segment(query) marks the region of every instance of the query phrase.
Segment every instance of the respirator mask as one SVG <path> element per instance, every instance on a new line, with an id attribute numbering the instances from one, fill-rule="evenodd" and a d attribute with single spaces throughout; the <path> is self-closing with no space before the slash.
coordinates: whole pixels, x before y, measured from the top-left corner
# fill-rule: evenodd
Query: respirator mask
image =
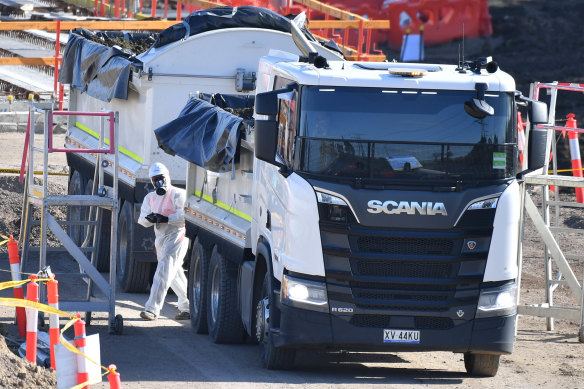
<path id="1" fill-rule="evenodd" d="M 152 183 L 155 189 L 157 195 L 162 196 L 166 194 L 167 190 L 167 186 L 166 181 L 163 175 L 158 175 L 151 178 L 152 182 Z"/>

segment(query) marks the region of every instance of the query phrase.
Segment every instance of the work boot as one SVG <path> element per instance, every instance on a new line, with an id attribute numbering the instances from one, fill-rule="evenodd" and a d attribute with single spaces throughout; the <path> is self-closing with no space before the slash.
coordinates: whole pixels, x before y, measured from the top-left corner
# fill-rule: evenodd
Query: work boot
<path id="1" fill-rule="evenodd" d="M 157 315 L 154 314 L 154 313 L 147 311 L 143 311 L 140 313 L 140 317 L 146 320 L 148 320 L 152 321 L 157 319 Z"/>
<path id="2" fill-rule="evenodd" d="M 175 320 L 189 320 L 190 318 L 190 313 L 186 311 L 182 312 L 180 312 L 175 316 Z"/>

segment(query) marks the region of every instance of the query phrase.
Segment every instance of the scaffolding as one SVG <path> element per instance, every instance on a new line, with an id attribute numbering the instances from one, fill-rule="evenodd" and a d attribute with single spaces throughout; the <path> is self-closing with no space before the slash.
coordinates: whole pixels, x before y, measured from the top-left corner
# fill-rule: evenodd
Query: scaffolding
<path id="1" fill-rule="evenodd" d="M 118 114 L 113 112 L 77 112 L 53 110 L 55 103 L 31 103 L 23 156 L 22 180 L 26 165 L 26 177 L 24 192 L 20 240 L 22 253 L 21 270 L 34 267 L 32 254 L 38 250 L 38 271 L 47 269 L 47 251 L 67 251 L 79 265 L 77 271 L 59 273 L 55 270 L 58 279 L 63 275 L 72 275 L 82 278 L 87 289 L 78 293 L 79 299 L 65 300 L 58 302 L 61 310 L 74 312 L 86 312 L 85 318 L 88 325 L 91 319 L 91 312 L 109 312 L 109 333 L 121 334 L 123 327 L 123 317 L 115 314 L 117 237 L 117 223 L 111 223 L 110 255 L 110 266 L 109 281 L 104 278 L 96 268 L 101 223 L 104 208 L 110 210 L 114 216 L 118 214 L 118 165 L 117 136 Z M 98 158 L 92 187 L 88 193 L 76 193 L 54 194 L 48 192 L 49 174 L 49 154 L 56 152 L 79 153 L 90 153 Z M 57 115 L 97 116 L 101 118 L 100 141 L 98 149 L 66 148 L 53 147 L 53 117 Z M 44 146 L 35 146 L 34 116 L 39 114 L 44 116 Z M 69 215 L 74 215 L 66 221 L 57 219 L 49 212 L 52 207 L 66 207 Z M 40 226 L 39 246 L 33 246 L 31 240 L 31 230 L 33 226 Z M 60 242 L 61 247 L 48 247 L 47 236 L 49 229 Z M 112 186 L 106 186 L 104 182 L 105 171 L 112 175 Z M 41 170 L 35 171 L 35 155 L 41 155 Z M 105 127 L 109 127 L 109 146 L 104 144 Z M 40 219 L 35 219 L 35 208 L 40 210 Z M 45 299 L 46 293 L 41 288 L 41 302 Z M 67 226 L 67 232 L 62 227 Z M 96 293 L 95 286 L 100 293 Z"/>
<path id="2" fill-rule="evenodd" d="M 560 212 L 561 208 L 584 208 L 584 204 L 571 201 L 562 201 L 559 194 L 559 187 L 584 188 L 584 178 L 573 176 L 558 175 L 555 131 L 572 131 L 578 133 L 584 132 L 584 129 L 555 125 L 556 121 L 555 115 L 558 90 L 584 92 L 584 84 L 558 83 L 541 83 L 537 82 L 532 85 L 530 97 L 535 100 L 539 100 L 541 89 L 549 92 L 550 98 L 548 124 L 537 126 L 548 130 L 545 164 L 542 169 L 525 175 L 522 185 L 522 229 L 524 228 L 526 215 L 530 217 L 538 233 L 544 242 L 545 290 L 545 301 L 539 304 L 518 305 L 518 313 L 522 315 L 546 317 L 547 330 L 554 330 L 554 319 L 572 320 L 579 323 L 579 341 L 584 343 L 584 273 L 582 283 L 578 279 L 572 268 L 573 261 L 582 261 L 584 257 L 583 253 L 577 254 L 563 252 L 558 242 L 560 233 L 573 233 L 583 237 L 584 229 L 572 228 L 561 225 Z M 574 306 L 554 306 L 554 291 L 561 285 L 567 286 L 578 304 Z M 529 188 L 534 186 L 541 186 L 542 201 L 539 207 L 534 203 Z M 518 263 L 521 275 L 523 249 L 519 253 Z M 555 192 L 550 191 L 551 186 L 555 187 Z M 548 166 L 551 158 L 552 169 Z M 522 167 L 526 168 L 526 158 Z M 523 230 L 521 236 L 525 236 Z"/>

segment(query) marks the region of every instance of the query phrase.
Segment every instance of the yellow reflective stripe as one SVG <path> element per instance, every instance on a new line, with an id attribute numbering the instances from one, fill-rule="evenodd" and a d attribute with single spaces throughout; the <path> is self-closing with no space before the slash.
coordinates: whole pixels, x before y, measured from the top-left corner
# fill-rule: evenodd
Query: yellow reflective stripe
<path id="1" fill-rule="evenodd" d="M 142 158 L 121 146 L 118 146 L 119 151 L 129 157 L 141 163 L 144 162 Z M 75 124 L 77 128 L 91 135 L 97 139 L 99 139 L 100 135 L 96 132 L 92 130 L 88 127 L 78 122 L 75 123 Z M 110 143 L 108 138 L 104 138 L 104 144 L 109 145 Z"/>
<path id="2" fill-rule="evenodd" d="M 219 201 L 215 202 L 213 202 L 213 200 L 211 196 L 204 194 L 203 194 L 202 198 L 208 202 L 213 204 L 223 209 L 244 219 L 250 222 L 252 220 L 251 216 L 232 207 L 226 204 Z M 201 192 L 197 190 L 195 190 L 195 196 L 199 197 L 201 196 Z"/>

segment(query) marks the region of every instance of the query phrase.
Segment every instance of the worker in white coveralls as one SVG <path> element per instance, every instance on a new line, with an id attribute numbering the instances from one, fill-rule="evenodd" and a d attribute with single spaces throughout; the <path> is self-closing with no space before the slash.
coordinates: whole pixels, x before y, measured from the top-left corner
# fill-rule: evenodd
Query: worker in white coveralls
<path id="1" fill-rule="evenodd" d="M 172 186 L 168 170 L 164 164 L 156 162 L 150 166 L 149 175 L 156 191 L 148 193 L 144 199 L 141 207 L 141 211 L 138 223 L 145 227 L 154 226 L 155 236 L 155 246 L 158 263 L 154 277 L 149 298 L 145 305 L 145 310 L 139 315 L 145 320 L 156 320 L 160 313 L 169 287 L 171 287 L 177 296 L 179 313 L 175 316 L 175 320 L 185 320 L 190 319 L 189 306 L 187 295 L 187 281 L 182 267 L 184 258 L 188 248 L 188 239 L 185 235 L 186 231 L 183 205 L 184 206 L 186 199 L 186 190 Z"/>

